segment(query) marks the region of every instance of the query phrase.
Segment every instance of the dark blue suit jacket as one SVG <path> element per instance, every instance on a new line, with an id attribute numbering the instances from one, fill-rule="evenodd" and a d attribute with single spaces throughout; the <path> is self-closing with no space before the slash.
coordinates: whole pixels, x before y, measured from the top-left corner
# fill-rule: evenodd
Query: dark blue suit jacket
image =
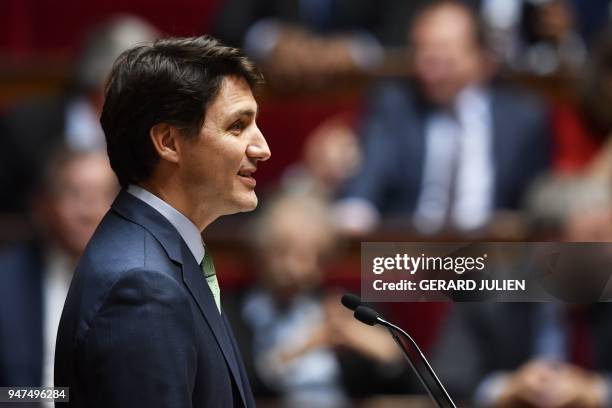
<path id="1" fill-rule="evenodd" d="M 212 294 L 192 254 L 174 227 L 153 208 L 123 190 L 97 229 L 77 267 L 64 309 L 58 333 L 55 362 L 55 385 L 70 387 L 70 407 L 254 407 L 254 401 L 240 355 L 227 319 L 219 313 Z"/>
<path id="2" fill-rule="evenodd" d="M 0 254 L 0 386 L 40 386 L 42 381 L 43 337 L 43 299 L 42 277 L 44 266 L 41 246 L 36 243 L 21 243 L 5 247 Z"/>
<path id="3" fill-rule="evenodd" d="M 425 150 L 425 122 L 429 113 L 428 107 L 421 101 L 408 83 L 400 81 L 388 81 L 378 87 L 372 97 L 369 110 L 366 114 L 362 131 L 362 146 L 364 162 L 360 171 L 347 185 L 342 193 L 344 197 L 364 198 L 376 206 L 383 215 L 400 215 L 411 214 L 415 211 L 422 184 Z M 494 176 L 494 208 L 516 209 L 526 188 L 533 178 L 548 166 L 550 159 L 550 130 L 545 110 L 534 98 L 525 94 L 496 87 L 491 87 L 491 102 Z"/>

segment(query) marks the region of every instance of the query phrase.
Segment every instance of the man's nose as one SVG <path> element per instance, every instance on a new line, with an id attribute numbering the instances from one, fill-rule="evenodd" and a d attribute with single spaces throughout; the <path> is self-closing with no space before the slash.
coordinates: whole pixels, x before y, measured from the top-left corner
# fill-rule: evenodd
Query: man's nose
<path id="1" fill-rule="evenodd" d="M 248 145 L 247 150 L 247 156 L 261 161 L 265 161 L 269 159 L 271 155 L 271 152 L 265 138 L 259 128 L 257 128 L 256 133 L 252 142 Z"/>

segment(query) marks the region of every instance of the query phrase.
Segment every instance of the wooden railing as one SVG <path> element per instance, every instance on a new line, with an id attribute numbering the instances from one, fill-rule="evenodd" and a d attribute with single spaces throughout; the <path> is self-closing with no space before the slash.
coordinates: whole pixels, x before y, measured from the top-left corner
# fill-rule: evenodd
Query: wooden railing
<path id="1" fill-rule="evenodd" d="M 0 56 L 0 108 L 9 106 L 17 102 L 38 96 L 58 93 L 69 81 L 72 70 L 72 61 L 65 57 L 43 55 L 37 58 L 30 57 L 25 59 L 13 60 Z M 283 84 L 285 87 L 271 86 L 263 93 L 272 98 L 279 97 L 285 98 L 297 92 L 301 94 L 310 92 L 317 94 L 323 93 L 328 96 L 342 98 L 355 93 L 365 88 L 370 82 L 385 76 L 410 76 L 409 63 L 406 58 L 407 53 L 403 48 L 388 49 L 385 61 L 376 71 L 365 73 L 356 73 L 343 80 L 339 80 L 327 85 L 322 89 L 309 89 L 300 84 Z M 565 100 L 572 99 L 575 93 L 575 77 L 567 74 L 558 74 L 546 76 L 540 76 L 528 74 L 516 74 L 503 72 L 499 76 L 503 79 L 534 90 L 550 100 Z"/>

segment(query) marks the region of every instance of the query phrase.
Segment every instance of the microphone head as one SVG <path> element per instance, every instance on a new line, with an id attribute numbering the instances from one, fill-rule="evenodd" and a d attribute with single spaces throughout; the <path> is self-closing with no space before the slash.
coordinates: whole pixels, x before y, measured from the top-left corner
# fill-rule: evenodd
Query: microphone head
<path id="1" fill-rule="evenodd" d="M 347 293 L 343 295 L 341 299 L 341 303 L 347 308 L 351 310 L 355 311 L 357 307 L 361 305 L 362 302 L 360 297 L 354 294 L 350 293 Z"/>
<path id="2" fill-rule="evenodd" d="M 354 313 L 354 317 L 358 320 L 365 324 L 372 326 L 377 325 L 378 321 L 379 314 L 374 310 L 366 306 L 361 305 L 356 308 Z"/>

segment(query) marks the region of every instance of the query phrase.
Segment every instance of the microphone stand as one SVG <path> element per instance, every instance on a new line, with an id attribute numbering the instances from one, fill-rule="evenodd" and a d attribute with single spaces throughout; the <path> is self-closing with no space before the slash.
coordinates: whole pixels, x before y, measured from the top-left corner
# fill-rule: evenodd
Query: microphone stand
<path id="1" fill-rule="evenodd" d="M 435 401 L 439 408 L 443 408 L 445 405 L 453 408 L 457 408 L 455 404 L 436 374 L 418 345 L 410 335 L 398 326 L 378 316 L 377 321 L 388 329 L 389 332 L 402 351 L 406 359 L 409 363 L 411 367 L 416 374 L 431 398 Z M 411 358 L 410 354 L 401 340 L 397 333 L 399 333 L 409 340 L 410 344 L 417 352 L 421 360 L 443 394 L 443 398 L 434 394 L 421 373 L 417 368 Z"/>
<path id="2" fill-rule="evenodd" d="M 410 335 L 400 327 L 384 319 L 373 309 L 367 306 L 363 305 L 361 299 L 355 295 L 348 293 L 342 297 L 342 304 L 349 309 L 354 311 L 354 317 L 363 323 L 372 326 L 380 324 L 386 327 L 392 337 L 399 347 L 409 364 L 432 399 L 438 407 L 443 408 L 447 407 L 456 408 L 455 404 L 418 345 Z M 434 393 L 413 360 L 403 341 L 399 337 L 398 333 L 408 340 L 425 366 L 441 392 L 441 396 Z"/>

